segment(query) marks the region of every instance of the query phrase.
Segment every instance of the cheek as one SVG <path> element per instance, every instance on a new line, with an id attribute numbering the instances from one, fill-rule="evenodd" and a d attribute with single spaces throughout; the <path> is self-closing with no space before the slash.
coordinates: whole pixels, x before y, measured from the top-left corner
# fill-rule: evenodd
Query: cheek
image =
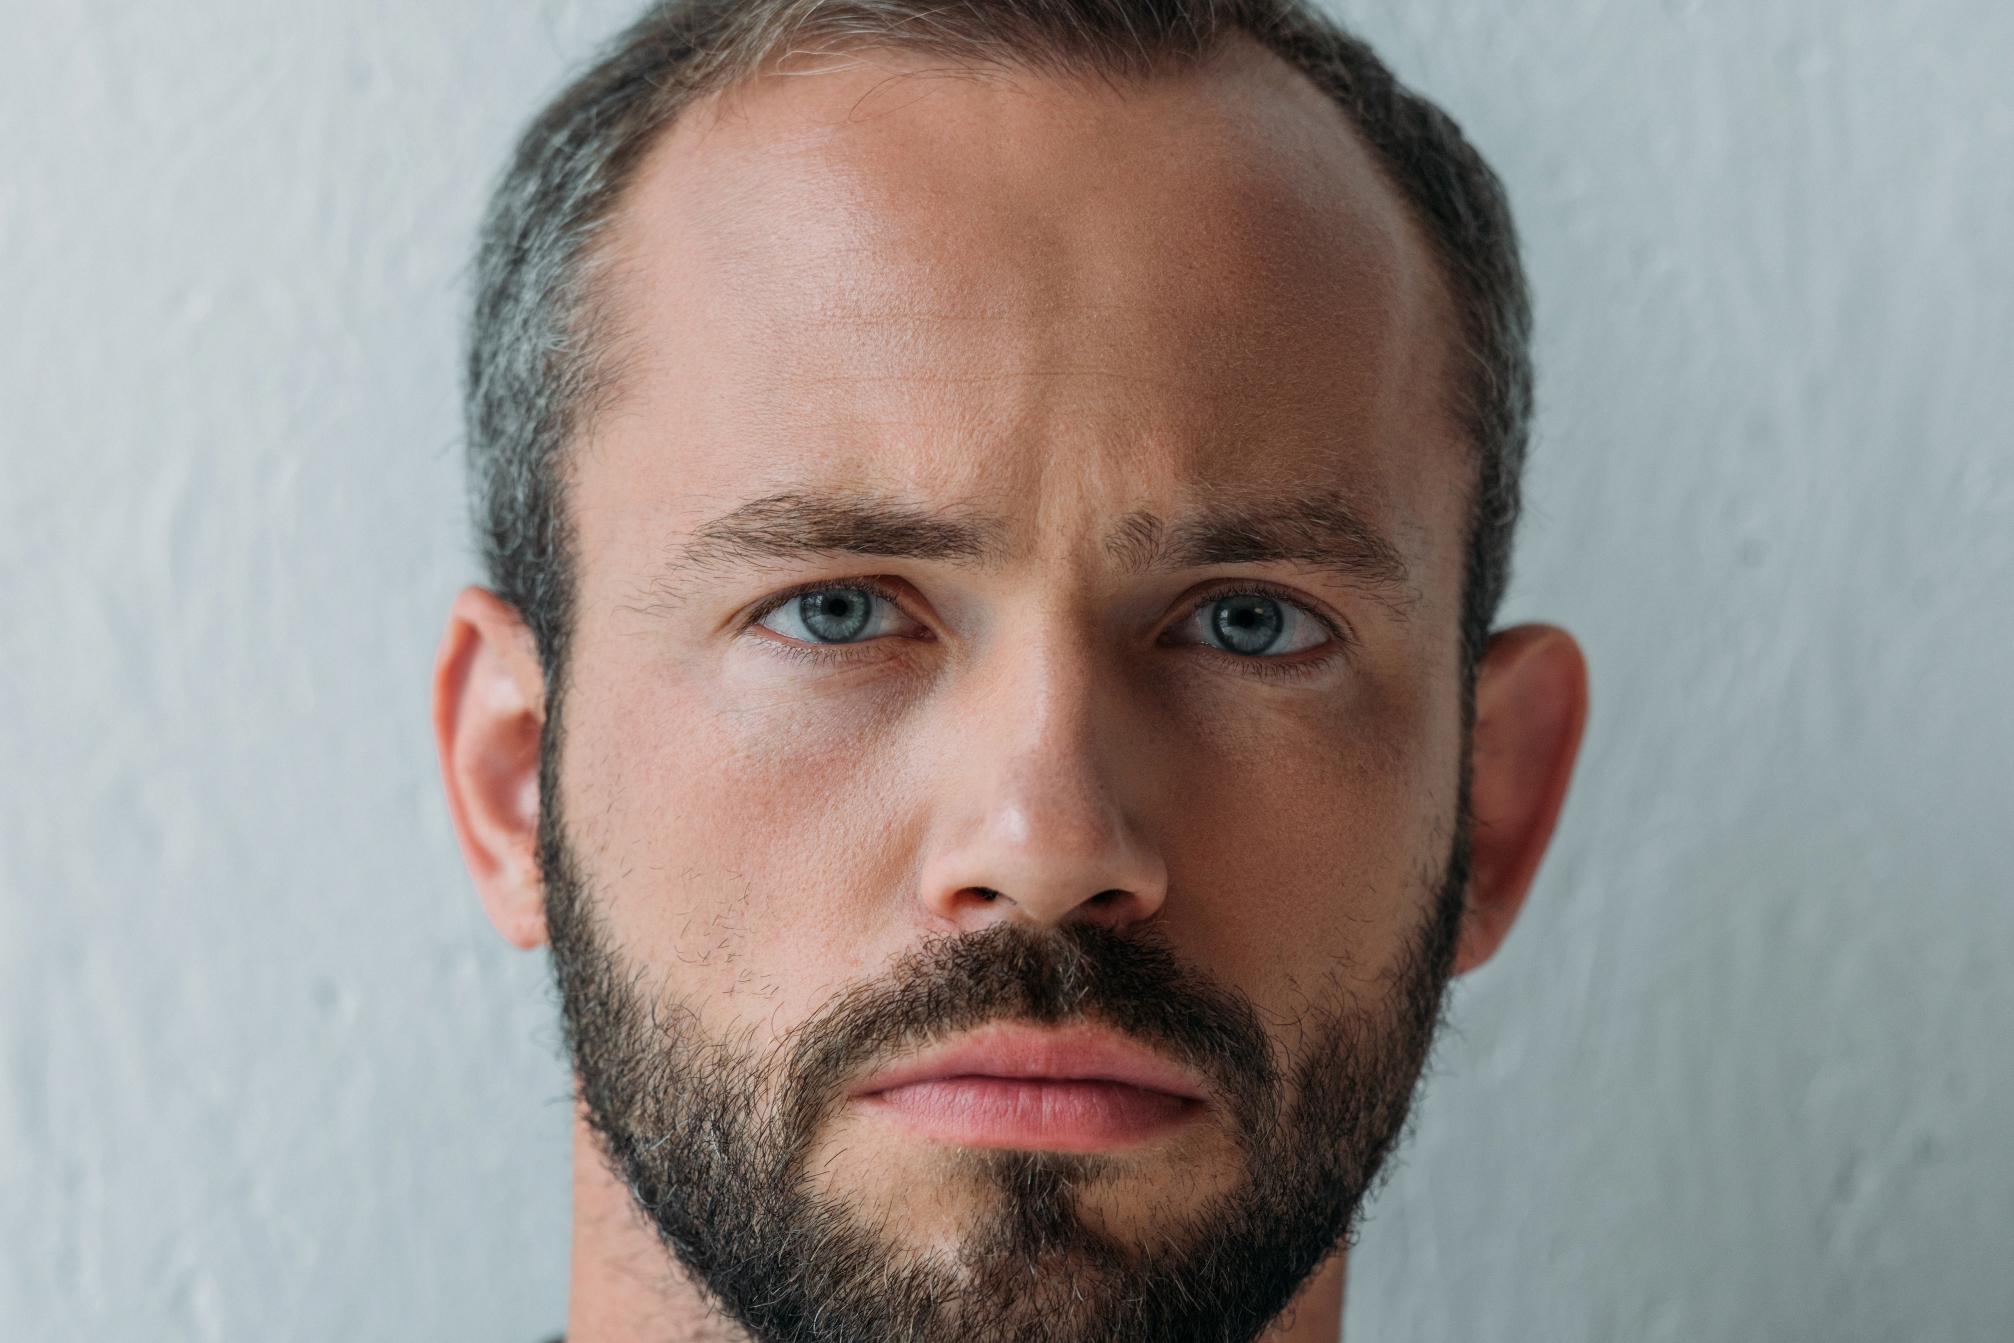
<path id="1" fill-rule="evenodd" d="M 1167 770 L 1160 828 L 1172 883 L 1165 922 L 1182 953 L 1291 1020 L 1308 1000 L 1332 997 L 1338 987 L 1373 993 L 1407 948 L 1436 891 L 1451 843 L 1458 799 L 1459 716 L 1413 674 L 1362 685 L 1295 716 L 1234 720 L 1192 733 L 1181 761 Z"/>
<path id="2" fill-rule="evenodd" d="M 906 889 L 916 841 L 895 799 L 900 789 L 897 706 L 832 695 L 782 694 L 759 684 L 742 693 L 677 666 L 612 666 L 606 651 L 580 649 L 581 665 L 597 667 L 596 683 L 574 686 L 567 706 L 562 779 L 568 832 L 614 931 L 636 961 L 661 968 L 669 992 L 692 995 L 704 1018 L 762 1020 L 764 1037 L 809 1014 L 840 984 L 882 969 L 877 929 L 887 922 L 896 894 Z"/>
<path id="3" fill-rule="evenodd" d="M 947 805 L 952 782 L 930 776 L 944 738 L 958 735 L 920 676 L 803 677 L 765 663 L 722 669 L 636 659 L 637 638 L 576 644 L 585 677 L 569 696 L 563 779 L 568 830 L 616 934 L 636 962 L 651 964 L 719 1030 L 740 1022 L 760 1045 L 811 1014 L 844 984 L 882 973 L 889 955 L 912 946 L 917 930 L 912 902 L 933 807 Z M 1367 671 L 1342 692 L 1263 702 L 1221 681 L 1133 686 L 1128 703 L 1110 703 L 1109 785 L 1132 824 L 1164 853 L 1172 888 L 1160 922 L 1182 956 L 1291 1020 L 1306 1001 L 1377 980 L 1396 962 L 1429 902 L 1452 835 L 1459 756 L 1458 696 L 1412 662 L 1388 672 Z"/>

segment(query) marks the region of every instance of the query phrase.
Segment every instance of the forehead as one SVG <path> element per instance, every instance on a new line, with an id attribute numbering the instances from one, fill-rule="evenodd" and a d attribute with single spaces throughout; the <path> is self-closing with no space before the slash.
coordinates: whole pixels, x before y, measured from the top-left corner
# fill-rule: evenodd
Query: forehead
<path id="1" fill-rule="evenodd" d="M 1436 268 L 1406 209 L 1340 111 L 1299 74 L 1255 46 L 1232 46 L 1202 67 L 1122 83 L 999 68 L 949 69 L 918 56 L 871 51 L 768 71 L 690 109 L 645 159 L 610 231 L 601 283 L 614 376 L 612 406 L 580 469 L 585 486 L 601 457 L 632 493 L 636 475 L 671 470 L 694 508 L 805 488 L 875 488 L 1001 502 L 1179 505 L 1187 496 L 1276 493 L 1281 485 L 1348 494 L 1425 527 L 1465 495 L 1467 468 L 1443 382 L 1449 304 Z"/>

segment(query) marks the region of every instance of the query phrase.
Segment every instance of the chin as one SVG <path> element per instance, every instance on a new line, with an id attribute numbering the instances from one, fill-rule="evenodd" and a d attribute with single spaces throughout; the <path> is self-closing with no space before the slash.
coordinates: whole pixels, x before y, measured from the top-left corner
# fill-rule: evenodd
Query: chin
<path id="1" fill-rule="evenodd" d="M 963 1259 L 975 1251 L 975 1229 L 1006 1220 L 1026 1222 L 1030 1208 L 1059 1222 L 1053 1250 L 1067 1258 L 1081 1258 L 1086 1239 L 1114 1252 L 1204 1221 L 1213 1205 L 1245 1188 L 1249 1178 L 1243 1150 L 1204 1114 L 1133 1140 L 1090 1144 L 1078 1133 L 1048 1141 L 962 1142 L 907 1124 L 869 1107 L 849 1107 L 824 1137 L 806 1169 L 820 1202 L 846 1208 L 855 1224 L 876 1227 L 883 1238 L 933 1258 Z M 1077 1235 L 1062 1235 L 1064 1219 L 1075 1225 Z"/>

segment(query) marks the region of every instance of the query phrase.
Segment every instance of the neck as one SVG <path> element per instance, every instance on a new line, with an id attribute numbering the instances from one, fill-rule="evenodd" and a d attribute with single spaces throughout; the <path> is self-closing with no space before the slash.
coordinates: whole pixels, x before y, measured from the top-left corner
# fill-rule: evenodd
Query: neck
<path id="1" fill-rule="evenodd" d="M 574 1125 L 573 1232 L 567 1343 L 749 1343 L 748 1335 L 712 1309 L 703 1291 L 670 1256 L 607 1163 L 589 1127 L 577 1112 Z M 1280 1322 L 1264 1336 L 1262 1343 L 1339 1343 L 1345 1257 L 1339 1253 L 1310 1279 Z"/>

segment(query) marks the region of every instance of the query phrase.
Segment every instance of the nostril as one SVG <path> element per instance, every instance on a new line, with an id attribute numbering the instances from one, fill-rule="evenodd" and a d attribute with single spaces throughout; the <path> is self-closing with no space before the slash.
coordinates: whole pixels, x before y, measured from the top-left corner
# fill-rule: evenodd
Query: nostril
<path id="1" fill-rule="evenodd" d="M 968 887 L 963 893 L 968 894 L 984 902 L 991 902 L 1000 898 L 1000 893 L 994 889 L 982 887 Z"/>
<path id="2" fill-rule="evenodd" d="M 1101 891 L 1091 897 L 1088 903 L 1095 905 L 1109 905 L 1126 897 L 1130 892 L 1115 888 Z"/>

